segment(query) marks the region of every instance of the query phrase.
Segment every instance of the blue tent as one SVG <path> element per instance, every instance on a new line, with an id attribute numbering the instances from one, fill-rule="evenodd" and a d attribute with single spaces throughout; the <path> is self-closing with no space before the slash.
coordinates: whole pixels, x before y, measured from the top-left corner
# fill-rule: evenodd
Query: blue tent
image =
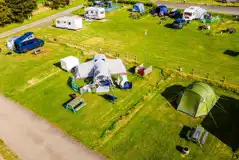
<path id="1" fill-rule="evenodd" d="M 168 9 L 165 5 L 161 5 L 159 6 L 154 9 L 152 14 L 158 14 L 158 16 L 163 16 L 168 14 Z"/>
<path id="2" fill-rule="evenodd" d="M 144 6 L 145 5 L 141 3 L 137 3 L 133 5 L 133 7 L 132 11 L 139 12 L 139 13 L 143 13 L 145 11 Z"/>

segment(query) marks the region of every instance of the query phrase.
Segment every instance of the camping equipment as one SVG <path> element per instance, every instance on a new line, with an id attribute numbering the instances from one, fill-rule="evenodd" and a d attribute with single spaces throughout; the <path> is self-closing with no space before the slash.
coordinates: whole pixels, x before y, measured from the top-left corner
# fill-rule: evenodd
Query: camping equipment
<path id="1" fill-rule="evenodd" d="M 70 56 L 63 58 L 60 60 L 61 68 L 69 72 L 75 67 L 79 65 L 80 63 L 78 59 L 79 58 L 77 58 L 73 56 Z"/>
<path id="2" fill-rule="evenodd" d="M 206 140 L 208 136 L 208 132 L 206 131 L 205 130 L 203 127 L 199 126 L 195 129 L 196 128 L 192 128 L 190 132 L 189 131 L 187 136 L 188 140 L 191 140 L 196 143 L 205 144 Z"/>
<path id="3" fill-rule="evenodd" d="M 203 19 L 205 14 L 206 14 L 206 10 L 197 6 L 191 6 L 187 8 L 184 10 L 183 17 L 183 19 L 187 20 L 186 21 L 190 20 L 199 19 Z"/>
<path id="4" fill-rule="evenodd" d="M 75 98 L 74 98 L 67 102 L 64 106 L 65 108 L 70 110 L 74 112 L 74 113 L 78 111 L 86 105 L 86 104 L 82 98 L 78 97 L 77 97 Z"/>
<path id="5" fill-rule="evenodd" d="M 174 9 L 170 11 L 169 16 L 169 17 L 174 18 L 180 18 L 181 14 L 180 15 L 180 10 L 176 9 Z"/>
<path id="6" fill-rule="evenodd" d="M 41 47 L 44 45 L 44 41 L 40 39 L 38 39 L 34 37 L 34 33 L 32 32 L 26 32 L 25 34 L 19 37 L 15 36 L 8 39 L 7 43 L 7 47 L 12 50 L 18 53 L 24 53 L 28 52 L 28 51 L 36 48 Z"/>
<path id="7" fill-rule="evenodd" d="M 210 26 L 206 25 L 202 25 L 197 28 L 200 30 L 210 30 Z"/>
<path id="8" fill-rule="evenodd" d="M 182 153 L 185 155 L 188 155 L 190 151 L 189 152 L 189 148 L 186 147 L 182 149 Z"/>
<path id="9" fill-rule="evenodd" d="M 211 23 L 216 21 L 220 19 L 219 18 L 218 16 L 214 17 L 206 15 L 205 15 L 203 20 L 202 18 L 202 22 L 205 23 Z"/>
<path id="10" fill-rule="evenodd" d="M 104 98 L 111 102 L 115 102 L 117 99 L 118 98 L 114 96 L 109 94 L 106 94 L 102 96 L 104 97 Z"/>
<path id="11" fill-rule="evenodd" d="M 153 11 L 152 14 L 154 15 L 163 16 L 168 15 L 168 8 L 164 5 L 159 5 L 161 6 L 157 6 Z"/>
<path id="12" fill-rule="evenodd" d="M 132 11 L 142 13 L 145 11 L 144 6 L 144 4 L 142 3 L 137 3 L 133 5 Z"/>
<path id="13" fill-rule="evenodd" d="M 182 29 L 184 25 L 188 24 L 186 23 L 188 22 L 184 20 L 186 19 L 181 18 L 177 18 L 172 24 L 172 28 L 177 29 Z"/>
<path id="14" fill-rule="evenodd" d="M 152 73 L 152 66 L 145 67 L 144 64 L 142 64 L 138 66 L 135 68 L 135 73 L 136 73 L 142 76 L 146 76 Z"/>
<path id="15" fill-rule="evenodd" d="M 213 107 L 217 101 L 218 98 L 211 87 L 208 85 L 204 83 L 200 82 L 196 82 L 188 86 L 181 95 L 179 104 L 177 108 L 177 110 L 181 111 L 194 117 L 197 117 L 207 115 Z"/>
<path id="16" fill-rule="evenodd" d="M 129 82 L 127 76 L 127 75 L 120 74 L 118 77 L 117 81 L 116 79 L 116 83 L 120 88 L 121 89 L 131 89 L 132 87 L 132 82 Z"/>
<path id="17" fill-rule="evenodd" d="M 71 80 L 70 85 L 71 83 L 71 88 L 76 92 L 80 91 L 79 90 L 79 88 L 75 82 L 75 77 L 72 77 Z"/>
<path id="18" fill-rule="evenodd" d="M 83 28 L 82 18 L 77 16 L 63 16 L 65 17 L 60 17 L 56 19 L 55 24 L 56 27 L 59 28 L 67 29 L 76 30 Z"/>

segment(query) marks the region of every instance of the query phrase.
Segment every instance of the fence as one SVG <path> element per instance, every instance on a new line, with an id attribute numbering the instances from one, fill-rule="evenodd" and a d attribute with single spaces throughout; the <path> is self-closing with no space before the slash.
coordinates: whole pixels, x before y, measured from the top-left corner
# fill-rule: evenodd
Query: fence
<path id="1" fill-rule="evenodd" d="M 161 64 L 162 65 L 157 65 L 159 59 L 155 58 L 155 62 L 151 61 L 149 62 L 146 57 L 145 59 L 139 59 L 141 58 L 136 55 L 138 54 L 130 53 L 124 53 L 120 52 L 115 49 L 110 49 L 110 47 L 99 47 L 91 45 L 81 44 L 78 43 L 76 44 L 73 43 L 70 38 L 62 37 L 63 36 L 52 37 L 52 35 L 45 35 L 44 38 L 47 41 L 51 43 L 57 43 L 69 47 L 78 49 L 82 52 L 84 56 L 88 57 L 88 56 L 92 57 L 94 55 L 98 53 L 103 53 L 107 55 L 107 57 L 114 58 L 120 58 L 124 60 L 128 65 L 133 66 L 138 65 L 142 63 L 147 63 L 151 65 L 155 68 L 159 68 L 163 70 L 165 74 L 173 74 L 181 77 L 185 79 L 192 79 L 206 82 L 217 86 L 226 89 L 230 90 L 235 93 L 239 93 L 239 85 L 236 84 L 238 83 L 232 83 L 228 81 L 227 82 L 226 76 L 221 76 L 221 77 L 213 75 L 212 73 L 207 72 L 204 74 L 200 74 L 200 70 L 198 70 L 194 68 L 190 70 L 185 70 L 183 71 L 184 68 L 176 63 L 176 60 L 174 65 L 169 66 Z M 166 61 L 169 59 L 163 59 L 163 57 L 161 57 L 161 61 Z M 180 61 L 182 61 L 181 58 Z"/>

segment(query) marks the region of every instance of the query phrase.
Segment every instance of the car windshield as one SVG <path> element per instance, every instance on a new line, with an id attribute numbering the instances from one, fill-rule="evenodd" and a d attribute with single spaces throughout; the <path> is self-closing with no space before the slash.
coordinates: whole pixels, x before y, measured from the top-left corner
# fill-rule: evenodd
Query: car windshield
<path id="1" fill-rule="evenodd" d="M 185 12 L 184 15 L 188 16 L 192 16 L 192 13 L 188 12 Z"/>

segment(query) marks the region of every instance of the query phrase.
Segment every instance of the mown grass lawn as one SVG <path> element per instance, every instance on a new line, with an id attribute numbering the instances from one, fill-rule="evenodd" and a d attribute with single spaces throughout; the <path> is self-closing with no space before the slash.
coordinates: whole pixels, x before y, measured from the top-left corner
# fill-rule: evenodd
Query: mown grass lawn
<path id="1" fill-rule="evenodd" d="M 220 80 L 224 75 L 228 81 L 234 84 L 239 85 L 239 57 L 223 54 L 227 50 L 239 52 L 238 40 L 239 34 L 227 35 L 207 35 L 207 32 L 202 32 L 197 30 L 199 23 L 194 22 L 181 30 L 174 30 L 164 26 L 174 20 L 168 20 L 158 24 L 160 18 L 147 16 L 139 20 L 133 20 L 128 17 L 129 13 L 124 9 L 107 14 L 107 22 L 84 22 L 84 29 L 77 31 L 63 30 L 50 27 L 35 28 L 30 30 L 35 32 L 36 38 L 56 37 L 56 42 L 46 41 L 43 54 L 35 56 L 31 54 L 0 55 L 0 92 L 35 112 L 80 141 L 92 149 L 111 159 L 184 159 L 176 149 L 176 145 L 188 146 L 192 151 L 186 159 L 229 159 L 232 153 L 230 147 L 224 144 L 214 136 L 210 135 L 205 145 L 201 148 L 197 145 L 180 138 L 179 134 L 183 126 L 196 126 L 202 122 L 203 118 L 195 119 L 176 111 L 162 95 L 165 88 L 175 84 L 187 85 L 192 81 L 174 81 L 164 82 L 157 85 L 162 76 L 159 68 L 176 68 L 180 65 L 184 71 L 189 72 L 193 69 L 202 76 L 209 72 L 211 78 Z M 83 44 L 98 52 L 101 47 L 103 52 L 118 53 L 123 59 L 126 54 L 131 58 L 137 55 L 138 61 L 153 65 L 155 69 L 152 75 L 144 79 L 129 73 L 129 79 L 133 81 L 134 88 L 130 91 L 114 90 L 119 101 L 114 104 L 108 102 L 101 96 L 93 94 L 82 95 L 88 105 L 75 114 L 65 110 L 61 105 L 69 99 L 69 94 L 73 92 L 67 84 L 67 80 L 72 75 L 58 68 L 57 64 L 61 58 L 70 55 L 77 56 L 82 61 L 92 56 L 84 57 L 80 50 L 62 44 L 62 42 L 78 45 Z M 221 26 L 214 25 L 218 28 L 230 26 L 238 27 L 238 23 L 228 22 Z M 0 40 L 1 47 L 5 45 L 5 40 Z M 128 69 L 133 65 L 127 64 Z M 229 95 L 229 91 L 222 94 Z M 239 96 L 233 95 L 237 100 Z"/>
<path id="2" fill-rule="evenodd" d="M 2 140 L 0 140 L 0 159 L 1 157 L 4 158 L 6 160 L 18 160 L 18 157 L 6 146 Z"/>

